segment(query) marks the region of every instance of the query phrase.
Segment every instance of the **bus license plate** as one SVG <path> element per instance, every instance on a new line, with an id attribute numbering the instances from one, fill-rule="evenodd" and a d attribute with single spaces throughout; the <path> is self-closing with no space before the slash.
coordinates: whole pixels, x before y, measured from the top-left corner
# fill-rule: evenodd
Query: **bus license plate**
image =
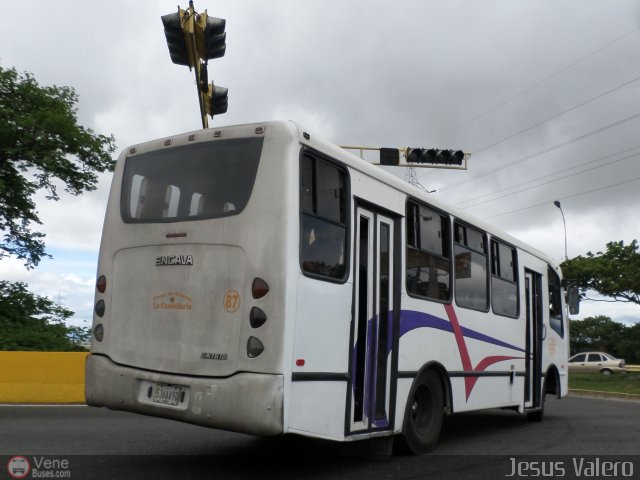
<path id="1" fill-rule="evenodd" d="M 181 401 L 184 390 L 182 387 L 164 384 L 156 384 L 154 388 L 152 400 L 155 403 L 166 405 L 175 406 L 179 405 L 180 401 Z"/>

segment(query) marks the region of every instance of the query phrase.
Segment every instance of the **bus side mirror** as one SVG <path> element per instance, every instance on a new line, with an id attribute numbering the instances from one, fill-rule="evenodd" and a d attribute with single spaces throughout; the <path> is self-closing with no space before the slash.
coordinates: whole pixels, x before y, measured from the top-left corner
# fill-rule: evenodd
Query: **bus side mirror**
<path id="1" fill-rule="evenodd" d="M 579 313 L 580 295 L 578 287 L 574 286 L 568 288 L 568 296 L 569 312 L 571 315 L 575 315 Z"/>

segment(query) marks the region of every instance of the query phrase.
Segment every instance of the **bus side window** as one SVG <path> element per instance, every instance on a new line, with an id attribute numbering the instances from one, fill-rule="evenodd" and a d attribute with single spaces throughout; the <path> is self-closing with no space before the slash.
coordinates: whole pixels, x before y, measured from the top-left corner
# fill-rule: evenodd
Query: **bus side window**
<path id="1" fill-rule="evenodd" d="M 488 283 L 486 235 L 480 231 L 459 223 L 455 222 L 454 227 L 455 236 L 454 241 L 455 265 L 455 295 L 457 304 L 462 307 L 483 311 L 487 311 L 489 307 L 488 302 Z"/>
<path id="2" fill-rule="evenodd" d="M 300 264 L 303 272 L 316 276 L 336 280 L 344 279 L 346 272 L 346 260 L 345 256 L 347 235 L 346 214 L 346 176 L 344 171 L 331 163 L 303 154 L 300 167 L 300 202 L 301 216 L 300 239 Z"/>
<path id="3" fill-rule="evenodd" d="M 495 314 L 516 318 L 519 314 L 517 260 L 517 253 L 515 249 L 496 240 L 492 240 L 491 243 L 491 287 L 492 307 Z"/>
<path id="4" fill-rule="evenodd" d="M 451 264 L 450 260 L 449 231 L 449 218 L 410 200 L 407 204 L 406 234 L 407 239 L 406 264 L 406 286 L 409 293 L 424 298 L 448 302 L 450 298 L 450 272 Z"/>
<path id="5" fill-rule="evenodd" d="M 556 272 L 550 267 L 548 267 L 548 278 L 549 300 L 549 320 L 551 328 L 558 333 L 559 337 L 564 337 L 563 318 L 561 296 L 560 279 Z"/>

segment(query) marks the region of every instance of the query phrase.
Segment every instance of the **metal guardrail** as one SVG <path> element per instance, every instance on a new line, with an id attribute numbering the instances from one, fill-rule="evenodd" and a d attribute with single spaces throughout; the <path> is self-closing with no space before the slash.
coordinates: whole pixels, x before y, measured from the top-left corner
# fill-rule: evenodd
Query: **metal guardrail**
<path id="1" fill-rule="evenodd" d="M 625 367 L 628 372 L 640 372 L 640 365 L 626 365 L 626 367 Z"/>

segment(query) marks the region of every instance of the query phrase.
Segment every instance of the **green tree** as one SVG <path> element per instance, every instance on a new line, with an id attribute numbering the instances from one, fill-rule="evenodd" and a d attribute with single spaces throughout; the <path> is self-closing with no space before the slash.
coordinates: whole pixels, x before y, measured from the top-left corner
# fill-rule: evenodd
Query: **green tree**
<path id="1" fill-rule="evenodd" d="M 617 342 L 616 347 L 616 353 L 620 358 L 624 358 L 627 364 L 640 364 L 640 323 L 636 323 L 635 325 L 627 327 Z"/>
<path id="2" fill-rule="evenodd" d="M 626 330 L 626 325 L 614 321 L 606 316 L 601 315 L 594 317 L 587 317 L 581 320 L 570 320 L 570 347 L 572 353 L 577 353 L 583 351 L 603 351 L 614 355 L 618 355 L 618 345 Z"/>
<path id="3" fill-rule="evenodd" d="M 48 298 L 36 295 L 28 291 L 26 284 L 20 282 L 12 283 L 0 280 L 0 350 L 43 351 L 82 351 L 86 349 L 80 344 L 88 339 L 88 330 L 77 327 L 69 327 L 64 323 L 74 313 L 58 305 Z"/>
<path id="4" fill-rule="evenodd" d="M 92 130 L 80 126 L 77 121 L 77 95 L 73 87 L 40 86 L 30 73 L 19 74 L 15 69 L 5 69 L 0 66 L 0 233 L 0 260 L 8 256 L 14 256 L 23 261 L 27 269 L 35 268 L 42 258 L 50 256 L 45 251 L 44 234 L 32 229 L 34 225 L 41 224 L 33 197 L 40 190 L 44 191 L 48 200 L 59 200 L 57 188 L 62 187 L 74 196 L 96 188 L 99 173 L 112 170 L 116 164 L 110 155 L 116 150 L 113 136 L 96 135 Z M 66 326 L 65 322 L 73 313 L 48 299 L 28 292 L 26 284 L 1 281 L 0 286 L 0 350 L 83 350 L 78 344 L 88 338 L 88 329 Z"/>
<path id="5" fill-rule="evenodd" d="M 96 134 L 91 130 L 78 125 L 76 115 L 78 98 L 74 89 L 66 86 L 40 86 L 30 73 L 19 74 L 15 69 L 3 69 L 0 65 L 0 229 L 3 233 L 3 238 L 0 242 L 0 259 L 11 254 L 24 261 L 27 268 L 34 268 L 46 254 L 43 233 L 32 230 L 32 224 L 41 224 L 33 197 L 38 190 L 44 190 L 48 199 L 58 200 L 57 184 L 63 184 L 66 191 L 74 195 L 95 189 L 99 173 L 112 170 L 115 164 L 111 156 L 115 149 L 115 138 Z"/>
<path id="6" fill-rule="evenodd" d="M 561 266 L 566 283 L 580 287 L 582 297 L 586 298 L 586 290 L 593 290 L 604 296 L 611 298 L 615 301 L 640 304 L 640 257 L 637 240 L 633 240 L 629 245 L 625 245 L 623 241 L 606 243 L 607 251 L 594 254 L 589 252 L 584 256 L 580 256 L 564 261 Z"/>

